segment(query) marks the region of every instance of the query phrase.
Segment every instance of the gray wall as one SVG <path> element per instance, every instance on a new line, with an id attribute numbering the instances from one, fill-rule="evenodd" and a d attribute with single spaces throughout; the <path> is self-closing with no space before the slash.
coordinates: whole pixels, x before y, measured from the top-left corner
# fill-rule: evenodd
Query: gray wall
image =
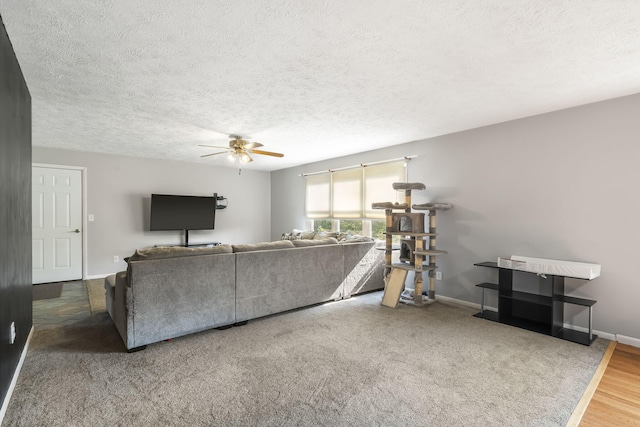
<path id="1" fill-rule="evenodd" d="M 132 254 L 135 249 L 156 245 L 179 244 L 183 243 L 183 233 L 178 231 L 149 232 L 149 213 L 150 197 L 151 193 L 196 195 L 209 196 L 215 192 L 228 198 L 228 208 L 216 212 L 216 229 L 212 231 L 200 230 L 190 232 L 189 243 L 219 241 L 225 243 L 252 243 L 270 240 L 270 176 L 268 172 L 243 169 L 241 176 L 236 168 L 222 168 L 193 163 L 177 162 L 33 147 L 33 163 L 39 163 L 86 167 L 87 214 L 93 214 L 96 220 L 87 223 L 87 237 L 88 267 L 85 276 L 100 276 L 124 270 L 127 266 L 122 259 Z M 120 263 L 113 263 L 114 254 L 120 257 Z"/>
<path id="2" fill-rule="evenodd" d="M 472 265 L 477 261 L 494 261 L 500 256 L 518 255 L 575 261 L 602 263 L 602 276 L 592 281 L 567 280 L 566 293 L 598 300 L 594 308 L 594 329 L 610 333 L 640 339 L 640 325 L 637 314 L 640 291 L 636 259 L 640 211 L 639 182 L 640 94 L 620 98 L 355 155 L 272 172 L 272 238 L 277 238 L 283 231 L 304 227 L 304 179 L 297 174 L 411 155 L 419 155 L 409 163 L 409 181 L 424 183 L 428 189 L 423 192 L 414 192 L 415 204 L 430 201 L 451 202 L 455 207 L 452 211 L 437 213 L 438 247 L 450 251 L 438 261 L 444 280 L 437 282 L 437 294 L 476 303 L 480 302 L 480 292 L 474 284 L 493 279 L 492 272 Z M 569 308 L 565 321 L 586 327 L 586 312 Z"/>
<path id="3" fill-rule="evenodd" d="M 31 221 L 31 97 L 0 16 L 0 407 L 4 404 L 12 380 L 32 326 Z M 14 344 L 10 344 L 10 324 L 15 321 L 16 337 Z"/>

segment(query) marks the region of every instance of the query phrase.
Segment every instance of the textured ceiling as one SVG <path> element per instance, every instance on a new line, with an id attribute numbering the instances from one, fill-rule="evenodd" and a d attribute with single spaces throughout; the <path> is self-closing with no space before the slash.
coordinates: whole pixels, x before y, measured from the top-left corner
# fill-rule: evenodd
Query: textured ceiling
<path id="1" fill-rule="evenodd" d="M 629 94 L 640 92 L 640 0 L 490 1 L 444 0 L 272 0 L 57 0 L 53 2 L 32 0 L 1 0 L 0 12 L 31 92 L 33 103 L 33 144 L 41 146 L 225 165 L 225 156 L 198 157 L 210 152 L 197 144 L 227 145 L 227 134 L 241 134 L 263 143 L 265 150 L 285 153 L 282 159 L 259 156 L 248 168 L 271 170 L 402 143 Z"/>

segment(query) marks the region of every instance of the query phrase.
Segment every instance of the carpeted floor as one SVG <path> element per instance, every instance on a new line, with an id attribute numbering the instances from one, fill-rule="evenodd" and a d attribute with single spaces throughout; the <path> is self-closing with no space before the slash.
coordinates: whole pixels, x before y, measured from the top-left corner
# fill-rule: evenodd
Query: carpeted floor
<path id="1" fill-rule="evenodd" d="M 472 317 L 473 310 L 439 303 L 423 308 L 402 305 L 396 310 L 380 306 L 380 292 L 249 322 L 245 327 L 208 331 L 148 346 L 143 352 L 127 354 L 118 334 L 105 311 L 90 315 L 75 324 L 52 328 L 37 328 L 4 421 L 6 426 L 60 425 L 83 426 L 129 425 L 260 426 L 308 425 L 347 426 L 564 426 L 600 361 L 609 341 L 600 339 L 588 347 Z"/>

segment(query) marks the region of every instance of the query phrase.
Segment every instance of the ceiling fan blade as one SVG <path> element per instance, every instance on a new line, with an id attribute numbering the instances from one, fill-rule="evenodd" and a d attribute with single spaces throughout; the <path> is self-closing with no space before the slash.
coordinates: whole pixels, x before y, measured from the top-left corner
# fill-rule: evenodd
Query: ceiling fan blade
<path id="1" fill-rule="evenodd" d="M 284 157 L 284 154 L 266 151 L 258 150 L 253 150 L 253 149 L 249 151 L 254 154 L 266 155 L 276 157 Z"/>
<path id="2" fill-rule="evenodd" d="M 229 152 L 227 151 L 222 151 L 224 152 L 220 152 L 212 153 L 200 156 L 201 157 L 207 157 L 221 154 L 225 154 Z"/>
<path id="3" fill-rule="evenodd" d="M 198 146 L 201 147 L 215 148 L 224 149 L 228 149 L 228 147 L 219 146 L 215 146 L 199 144 Z"/>
<path id="4" fill-rule="evenodd" d="M 250 149 L 261 147 L 263 146 L 263 144 L 256 142 L 248 142 L 244 147 L 249 150 Z"/>

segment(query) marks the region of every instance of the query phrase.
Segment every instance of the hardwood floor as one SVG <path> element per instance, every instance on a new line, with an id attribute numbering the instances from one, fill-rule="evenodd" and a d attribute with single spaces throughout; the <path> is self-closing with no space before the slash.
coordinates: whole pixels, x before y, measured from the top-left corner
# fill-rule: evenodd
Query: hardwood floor
<path id="1" fill-rule="evenodd" d="M 586 409 L 579 425 L 583 427 L 602 426 L 640 426 L 640 349 L 622 344 L 617 344 L 601 379 Z"/>

